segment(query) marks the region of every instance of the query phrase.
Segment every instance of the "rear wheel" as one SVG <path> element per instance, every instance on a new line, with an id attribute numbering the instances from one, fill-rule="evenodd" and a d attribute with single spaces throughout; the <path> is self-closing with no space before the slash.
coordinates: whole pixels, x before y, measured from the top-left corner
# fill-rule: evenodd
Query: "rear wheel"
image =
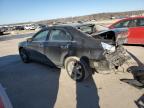
<path id="1" fill-rule="evenodd" d="M 91 74 L 91 69 L 88 65 L 84 60 L 79 60 L 79 58 L 75 57 L 70 57 L 66 59 L 65 63 L 65 67 L 68 74 L 72 79 L 79 82 L 85 80 L 83 79 L 87 79 Z"/>
<path id="2" fill-rule="evenodd" d="M 20 56 L 23 62 L 25 63 L 29 63 L 30 61 L 28 54 L 25 49 L 24 50 L 23 48 L 19 50 Z"/>

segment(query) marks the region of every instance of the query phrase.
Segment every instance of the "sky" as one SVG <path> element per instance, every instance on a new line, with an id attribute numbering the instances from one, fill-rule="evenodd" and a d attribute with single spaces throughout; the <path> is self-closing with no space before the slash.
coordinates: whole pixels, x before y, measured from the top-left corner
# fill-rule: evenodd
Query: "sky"
<path id="1" fill-rule="evenodd" d="M 70 17 L 86 15 L 98 13 L 109 12 L 118 12 L 136 10 L 143 10 L 144 8 L 144 0 L 0 0 L 0 24 L 5 24 L 16 23 L 33 21 L 46 20 L 58 18 Z"/>

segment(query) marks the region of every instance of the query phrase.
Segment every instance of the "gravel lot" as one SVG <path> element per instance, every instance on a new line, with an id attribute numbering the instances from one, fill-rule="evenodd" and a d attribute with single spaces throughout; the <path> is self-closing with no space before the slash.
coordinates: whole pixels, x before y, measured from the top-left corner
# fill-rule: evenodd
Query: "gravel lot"
<path id="1" fill-rule="evenodd" d="M 0 83 L 4 86 L 14 108 L 99 108 L 99 106 L 102 108 L 137 108 L 134 102 L 144 93 L 143 89 L 140 90 L 127 84 L 120 81 L 121 78 L 133 78 L 131 74 L 126 72 L 124 73 L 120 72 L 116 74 L 115 73 L 107 74 L 94 74 L 90 80 L 85 81 L 81 83 L 77 83 L 69 78 L 69 77 L 63 68 L 62 70 L 48 67 L 48 66 L 37 63 L 33 63 L 27 64 L 22 63 L 18 54 L 17 45 L 18 47 L 18 42 L 25 40 L 25 38 L 20 38 L 4 41 L 0 41 Z M 144 47 L 138 46 L 125 46 L 128 50 L 133 58 L 130 62 L 130 65 L 134 66 L 144 63 Z"/>

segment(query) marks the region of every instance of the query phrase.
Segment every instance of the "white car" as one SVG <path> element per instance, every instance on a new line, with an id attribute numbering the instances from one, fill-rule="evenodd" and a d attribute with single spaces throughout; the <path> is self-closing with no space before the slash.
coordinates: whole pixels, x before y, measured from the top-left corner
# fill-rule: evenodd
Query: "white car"
<path id="1" fill-rule="evenodd" d="M 30 24 L 31 25 L 25 25 L 24 29 L 27 30 L 35 30 L 35 26 Z"/>

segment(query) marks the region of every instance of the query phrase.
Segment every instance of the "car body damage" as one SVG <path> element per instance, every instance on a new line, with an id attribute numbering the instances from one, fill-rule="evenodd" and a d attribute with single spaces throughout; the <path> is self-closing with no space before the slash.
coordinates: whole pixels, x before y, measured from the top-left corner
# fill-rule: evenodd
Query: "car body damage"
<path id="1" fill-rule="evenodd" d="M 120 46 L 116 48 L 116 51 L 112 52 L 105 50 L 105 52 L 103 54 L 105 57 L 106 58 L 98 62 L 94 62 L 94 66 L 96 70 L 103 70 L 116 69 L 120 66 L 122 66 L 126 61 L 130 59 L 129 55 L 128 57 L 125 50 L 122 46 Z"/>
<path id="2" fill-rule="evenodd" d="M 123 65 L 126 61 L 130 59 L 130 58 L 131 57 L 127 56 L 126 51 L 123 47 L 122 44 L 126 43 L 127 41 L 128 29 L 124 28 L 125 29 L 119 29 L 105 30 L 98 32 L 97 33 L 96 30 L 91 29 L 96 32 L 92 32 L 91 33 L 90 35 L 97 40 L 100 40 L 101 42 L 102 48 L 103 46 L 104 52 L 102 53 L 98 53 L 97 51 L 97 56 L 95 54 L 95 57 L 100 56 L 98 58 L 101 60 L 95 60 L 97 61 L 93 62 L 93 68 L 94 66 L 96 70 L 102 70 L 113 69 L 118 68 L 118 67 Z M 102 59 L 102 56 L 104 56 L 104 59 Z M 90 25 L 89 23 L 88 26 Z M 90 26 L 93 27 L 95 26 Z"/>
<path id="3" fill-rule="evenodd" d="M 124 49 L 122 45 L 127 42 L 127 36 L 128 30 L 126 29 L 115 29 L 111 30 L 106 30 L 96 33 L 92 34 L 92 38 L 93 37 L 96 39 L 101 39 L 102 42 L 101 43 L 105 51 L 104 51 L 103 55 L 105 56 L 105 60 L 102 60 L 102 61 L 98 63 L 94 63 L 95 67 L 100 70 L 111 69 L 115 69 L 115 68 L 117 69 L 118 67 L 123 65 L 126 61 L 130 59 L 130 58 L 127 54 L 125 49 Z"/>
<path id="4" fill-rule="evenodd" d="M 105 30 L 102 31 L 97 33 L 93 33 L 92 35 L 94 38 L 98 38 L 106 42 L 108 42 L 112 44 L 121 45 L 127 42 L 128 30 L 129 29 L 123 28 L 125 29 L 120 29 L 119 27 L 119 29 Z"/>
<path id="5" fill-rule="evenodd" d="M 26 41 L 19 44 L 19 49 L 20 55 L 23 61 L 27 63 L 30 59 L 33 60 L 37 60 L 48 64 L 51 63 L 59 67 L 66 67 L 68 73 L 70 69 L 71 71 L 72 72 L 68 74 L 70 75 L 74 72 L 78 73 L 73 75 L 76 75 L 80 73 L 82 74 L 79 75 L 86 75 L 86 73 L 82 73 L 91 70 L 89 68 L 95 69 L 96 71 L 99 70 L 105 70 L 118 68 L 118 67 L 123 65 L 128 59 L 130 57 L 126 56 L 126 50 L 122 47 L 123 40 L 121 43 L 121 36 L 124 40 L 125 39 L 126 31 L 122 30 L 104 31 L 94 34 L 89 35 L 89 32 L 88 34 L 84 32 L 83 32 L 75 27 L 66 25 L 60 25 L 58 26 L 54 26 L 43 29 L 37 33 L 31 38 Z M 83 76 L 77 81 L 83 80 L 85 76 Z M 77 80 L 76 78 L 70 77 Z M 84 69 L 79 69 L 80 67 Z M 77 65 L 81 65 L 82 66 L 77 66 Z M 74 71 L 72 71 L 73 69 L 74 67 Z M 79 71 L 83 71 L 83 72 L 79 72 Z"/>

